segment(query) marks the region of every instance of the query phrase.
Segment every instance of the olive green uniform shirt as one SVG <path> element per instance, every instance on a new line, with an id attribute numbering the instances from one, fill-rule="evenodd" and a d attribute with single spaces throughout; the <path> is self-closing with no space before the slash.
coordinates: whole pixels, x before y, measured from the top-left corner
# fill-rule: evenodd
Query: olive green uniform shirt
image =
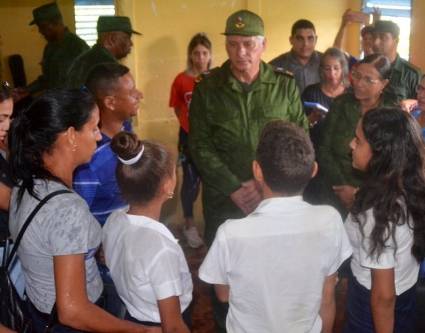
<path id="1" fill-rule="evenodd" d="M 91 49 L 84 53 L 75 60 L 72 65 L 69 71 L 67 84 L 68 88 L 79 88 L 84 85 L 88 75 L 91 69 L 96 65 L 102 63 L 116 63 L 117 59 L 105 48 L 98 44 L 95 44 Z"/>
<path id="2" fill-rule="evenodd" d="M 318 202 L 332 205 L 340 212 L 343 217 L 347 216 L 347 211 L 333 191 L 331 186 L 340 185 L 350 185 L 356 187 L 361 185 L 363 176 L 361 172 L 352 167 L 351 149 L 349 145 L 351 141 L 355 136 L 355 131 L 357 124 L 361 117 L 360 104 L 351 91 L 336 98 L 331 106 L 330 110 L 323 124 L 321 141 L 317 153 L 317 158 L 319 166 L 319 170 L 318 181 L 320 185 L 319 198 Z M 397 106 L 396 97 L 390 94 L 384 94 L 379 106 Z"/>
<path id="3" fill-rule="evenodd" d="M 89 49 L 89 46 L 80 38 L 66 29 L 64 37 L 61 41 L 50 42 L 45 46 L 41 63 L 42 73 L 36 80 L 27 86 L 27 90 L 31 93 L 35 93 L 46 89 L 59 88 L 65 87 L 67 74 L 72 63 L 78 56 Z"/>
<path id="4" fill-rule="evenodd" d="M 242 182 L 252 179 L 252 162 L 255 158 L 256 149 L 262 129 L 267 122 L 277 119 L 287 120 L 307 129 L 308 121 L 303 111 L 297 86 L 294 79 L 285 74 L 275 72 L 271 66 L 262 61 L 259 76 L 249 87 L 244 86 L 231 74 L 229 60 L 220 67 L 214 70 L 196 86 L 191 101 L 189 117 L 190 122 L 189 143 L 191 153 L 194 161 L 201 175 L 203 183 L 203 205 L 206 228 L 205 234 L 208 244 L 212 241 L 219 225 L 227 219 L 243 217 L 243 212 L 230 200 L 230 195 L 240 187 Z"/>
<path id="5" fill-rule="evenodd" d="M 388 90 L 398 98 L 398 100 L 411 99 L 416 99 L 417 95 L 416 89 L 421 79 L 421 74 L 420 70 L 413 65 L 407 61 L 403 59 L 397 54 L 396 60 L 392 64 L 391 75 Z"/>

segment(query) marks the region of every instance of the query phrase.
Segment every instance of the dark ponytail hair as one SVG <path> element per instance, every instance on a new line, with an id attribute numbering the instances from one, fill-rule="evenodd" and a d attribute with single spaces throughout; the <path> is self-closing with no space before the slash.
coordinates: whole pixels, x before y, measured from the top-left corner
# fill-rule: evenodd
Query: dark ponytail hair
<path id="1" fill-rule="evenodd" d="M 139 160 L 133 164 L 127 165 L 119 162 L 116 169 L 117 182 L 121 191 L 123 198 L 130 204 L 145 204 L 152 200 L 157 194 L 164 179 L 172 176 L 175 161 L 171 153 L 165 147 L 160 144 L 149 141 L 140 141 L 134 133 L 126 132 L 119 132 L 113 139 L 111 143 L 111 147 L 118 157 L 125 160 L 135 158 L 143 148 L 143 152 Z"/>
<path id="2" fill-rule="evenodd" d="M 17 116 L 12 123 L 9 133 L 8 139 L 10 155 L 9 162 L 10 166 L 11 178 L 16 185 L 20 187 L 18 194 L 18 202 L 20 202 L 25 191 L 37 198 L 37 194 L 34 191 L 34 179 L 55 179 L 61 181 L 45 169 L 43 161 L 43 154 L 49 152 L 55 143 L 59 134 L 65 131 L 70 127 L 74 127 L 78 131 L 87 123 L 95 107 L 95 103 L 92 96 L 89 92 L 80 90 L 58 90 L 60 89 L 47 92 L 39 97 L 25 110 L 19 114 Z"/>
<path id="3" fill-rule="evenodd" d="M 386 242 L 391 236 L 394 242 L 396 252 L 395 232 L 396 226 L 408 223 L 413 232 L 414 241 L 411 251 L 413 256 L 420 262 L 425 256 L 425 149 L 420 129 L 415 119 L 407 113 L 398 108 L 379 108 L 368 111 L 362 118 L 362 128 L 366 139 L 370 146 L 372 153 L 366 172 L 367 176 L 365 183 L 356 194 L 352 212 L 355 222 L 360 223 L 362 235 L 365 220 L 364 215 L 367 210 L 372 208 L 375 221 L 374 227 L 370 236 L 372 245 L 369 255 L 379 257 L 385 246 Z"/>

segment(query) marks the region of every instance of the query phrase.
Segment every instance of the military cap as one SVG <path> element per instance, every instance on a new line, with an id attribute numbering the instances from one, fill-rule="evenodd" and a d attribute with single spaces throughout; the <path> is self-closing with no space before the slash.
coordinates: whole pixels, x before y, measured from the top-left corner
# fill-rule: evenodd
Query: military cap
<path id="1" fill-rule="evenodd" d="M 97 33 L 107 32 L 120 31 L 125 32 L 131 35 L 133 33 L 138 35 L 142 34 L 132 29 L 131 23 L 129 18 L 125 16 L 99 16 L 97 23 Z"/>
<path id="2" fill-rule="evenodd" d="M 241 10 L 234 13 L 228 17 L 225 30 L 224 35 L 231 35 L 254 36 L 264 36 L 264 25 L 263 21 L 260 16 L 250 11 L 246 10 Z"/>
<path id="3" fill-rule="evenodd" d="M 61 12 L 60 11 L 55 1 L 52 3 L 46 4 L 42 6 L 35 8 L 32 13 L 33 13 L 33 20 L 28 24 L 31 25 L 37 24 L 43 21 L 48 21 L 57 18 L 62 18 Z"/>
<path id="4" fill-rule="evenodd" d="M 394 38 L 398 38 L 400 33 L 400 29 L 398 25 L 392 21 L 380 20 L 376 22 L 375 22 L 373 26 L 373 32 L 376 33 L 390 33 L 392 34 Z"/>

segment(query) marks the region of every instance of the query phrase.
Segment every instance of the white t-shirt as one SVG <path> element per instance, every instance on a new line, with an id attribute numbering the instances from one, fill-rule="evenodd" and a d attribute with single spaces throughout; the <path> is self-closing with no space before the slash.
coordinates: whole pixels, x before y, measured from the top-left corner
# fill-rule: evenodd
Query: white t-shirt
<path id="1" fill-rule="evenodd" d="M 371 248 L 371 242 L 370 235 L 373 229 L 375 222 L 372 209 L 368 209 L 365 216 L 366 220 L 364 227 L 364 242 L 360 229 L 360 225 L 353 221 L 353 217 L 349 215 L 346 221 L 345 226 L 347 233 L 353 248 L 353 254 L 351 262 L 351 267 L 354 275 L 360 284 L 370 290 L 371 288 L 371 269 L 383 269 L 394 268 L 396 294 L 399 295 L 410 288 L 417 282 L 419 269 L 419 264 L 411 253 L 411 249 L 413 244 L 413 232 L 410 228 L 407 223 L 396 226 L 395 234 L 395 238 L 397 245 L 397 250 L 394 256 L 394 251 L 395 245 L 392 236 L 388 239 L 381 255 L 377 258 L 369 255 Z"/>
<path id="2" fill-rule="evenodd" d="M 177 241 L 169 230 L 161 223 L 145 216 L 129 215 L 122 211 L 116 211 L 109 216 L 103 228 L 103 246 L 106 262 L 119 295 L 125 304 L 131 316 L 141 321 L 161 323 L 157 301 L 174 296 L 179 296 L 181 312 L 185 310 L 191 302 L 193 289 L 191 275 L 183 252 Z"/>
<path id="3" fill-rule="evenodd" d="M 340 216 L 336 210 L 328 206 L 313 206 L 303 201 L 300 196 L 275 198 L 264 200 L 253 213 L 243 219 L 227 221 L 219 227 L 216 237 L 199 271 L 199 277 L 207 283 L 230 285 L 229 308 L 226 324 L 228 332 L 266 332 L 317 333 L 321 331 L 322 324 L 319 314 L 325 278 L 335 273 L 340 265 L 351 253 L 351 248 Z"/>
<path id="4" fill-rule="evenodd" d="M 53 263 L 53 256 L 80 254 L 84 254 L 85 266 L 87 295 L 90 301 L 95 302 L 100 296 L 103 288 L 103 284 L 94 257 L 101 240 L 101 228 L 99 224 L 90 212 L 86 203 L 77 193 L 67 193 L 58 195 L 50 199 L 37 213 L 24 234 L 18 250 L 18 255 L 21 261 L 25 278 L 27 295 L 36 308 L 43 313 L 50 313 L 56 299 Z M 40 201 L 25 192 L 18 208 L 17 201 L 18 187 L 12 190 L 10 212 L 10 231 L 14 241 L 26 219 Z M 40 200 L 56 190 L 68 189 L 63 185 L 52 181 L 35 180 L 34 188 Z"/>

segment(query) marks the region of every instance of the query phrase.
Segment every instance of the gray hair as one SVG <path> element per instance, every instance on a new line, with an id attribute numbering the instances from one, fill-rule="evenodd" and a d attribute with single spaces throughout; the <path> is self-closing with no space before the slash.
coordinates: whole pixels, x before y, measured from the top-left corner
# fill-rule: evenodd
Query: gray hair
<path id="1" fill-rule="evenodd" d="M 324 71 L 324 63 L 326 58 L 329 57 L 335 58 L 340 64 L 342 69 L 342 81 L 345 87 L 349 84 L 348 77 L 349 70 L 348 65 L 347 57 L 344 53 L 344 52 L 337 48 L 333 47 L 331 47 L 326 50 L 321 57 L 319 71 L 321 82 L 323 82 L 324 78 L 323 69 Z"/>

